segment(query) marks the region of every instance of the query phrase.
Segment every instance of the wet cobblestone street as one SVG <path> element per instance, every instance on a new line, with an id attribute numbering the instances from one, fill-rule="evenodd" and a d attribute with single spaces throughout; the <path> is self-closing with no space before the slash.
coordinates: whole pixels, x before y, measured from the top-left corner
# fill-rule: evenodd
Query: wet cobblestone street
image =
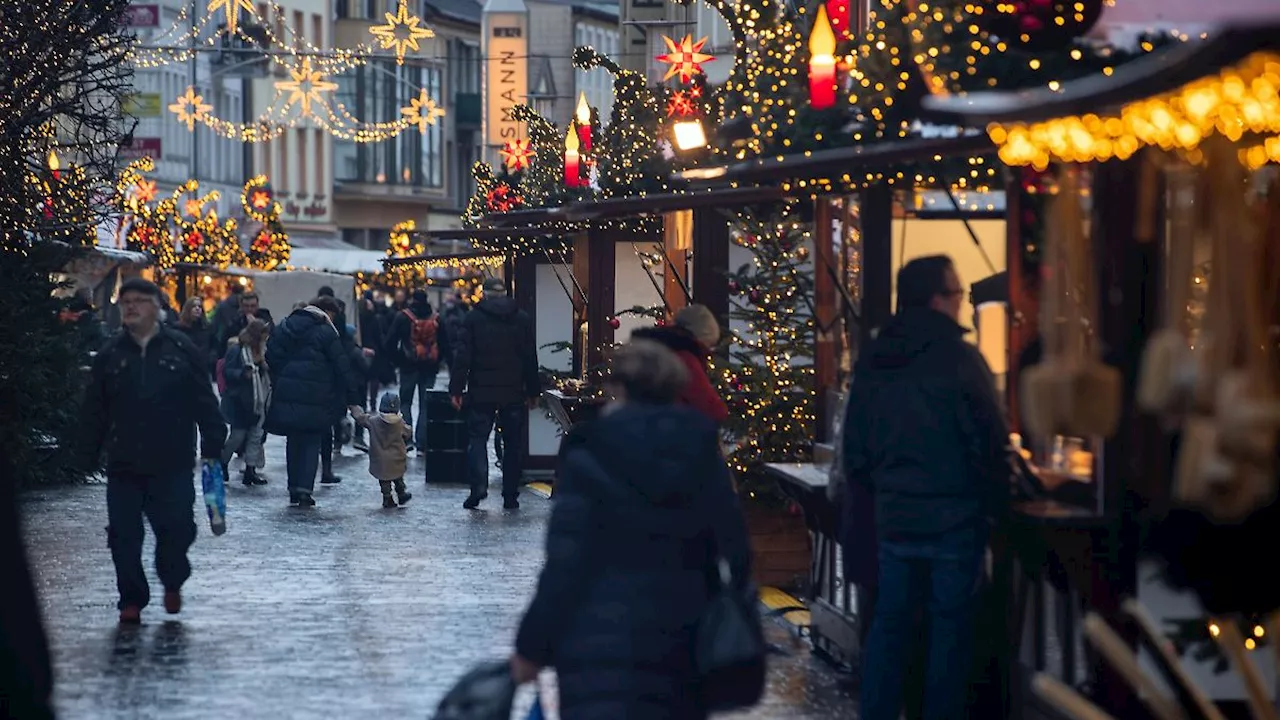
<path id="1" fill-rule="evenodd" d="M 410 459 L 409 486 L 415 497 L 405 508 L 384 511 L 376 482 L 367 476 L 365 456 L 348 448 L 335 466 L 344 483 L 317 487 L 318 507 L 307 512 L 288 508 L 284 484 L 283 439 L 268 440 L 267 487 L 244 488 L 234 477 L 228 488 L 228 533 L 213 538 L 201 513 L 199 538 L 191 553 L 195 573 L 184 589 L 184 611 L 173 619 L 157 603 L 145 609 L 141 628 L 117 629 L 114 576 L 105 534 L 105 487 L 101 484 L 39 491 L 25 497 L 26 533 L 54 655 L 57 706 L 60 718 L 428 718 L 451 683 L 473 663 L 508 655 L 516 626 L 542 563 L 542 540 L 551 502 L 526 490 L 520 512 L 503 512 L 496 491 L 474 514 L 460 508 L 467 490 L 460 486 L 422 486 L 422 460 Z M 741 718 L 812 720 L 856 717 L 846 682 L 805 652 L 789 629 L 771 627 L 771 639 L 794 652 L 774 663 L 767 702 Z M 151 558 L 153 543 L 149 531 L 145 560 L 158 599 Z M 546 677 L 543 687 L 553 689 L 554 677 Z"/>

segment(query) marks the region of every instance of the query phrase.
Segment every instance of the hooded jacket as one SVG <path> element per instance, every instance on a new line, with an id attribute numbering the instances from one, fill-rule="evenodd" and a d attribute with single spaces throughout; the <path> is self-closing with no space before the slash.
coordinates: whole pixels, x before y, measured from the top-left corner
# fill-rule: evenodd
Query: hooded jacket
<path id="1" fill-rule="evenodd" d="M 407 441 L 411 436 L 411 430 L 398 413 L 368 413 L 360 412 L 354 416 L 355 422 L 360 426 L 369 430 L 369 473 L 378 481 L 389 481 L 403 479 L 407 470 Z"/>
<path id="2" fill-rule="evenodd" d="M 697 706 L 692 654 L 694 628 L 708 601 L 709 574 L 717 556 L 726 558 L 736 577 L 750 577 L 750 550 L 743 515 L 718 448 L 716 427 L 687 406 L 627 403 L 590 424 L 575 426 L 562 444 L 561 463 L 548 530 L 546 560 L 534 598 L 520 626 L 515 647 L 524 658 L 557 668 L 563 717 L 605 719 L 630 717 L 679 718 L 704 717 Z"/>
<path id="3" fill-rule="evenodd" d="M 360 379 L 353 369 L 338 332 L 328 316 L 318 308 L 308 306 L 295 311 L 279 324 L 268 341 L 265 355 L 271 378 L 272 398 L 267 415 L 266 428 L 271 434 L 284 435 L 324 431 L 341 419 L 347 406 L 359 404 L 363 394 Z"/>
<path id="4" fill-rule="evenodd" d="M 977 348 L 963 341 L 967 331 L 942 313 L 924 308 L 899 312 L 885 326 L 857 363 L 844 430 L 844 464 L 848 482 L 865 484 L 875 495 L 875 524 L 881 538 L 935 535 L 988 517 L 1009 494 L 1008 433 L 989 369 Z M 846 521 L 853 508 L 846 502 Z"/>
<path id="5" fill-rule="evenodd" d="M 641 328 L 633 331 L 631 337 L 656 341 L 674 352 L 685 365 L 689 379 L 679 398 L 680 403 L 691 407 L 715 423 L 721 424 L 728 418 L 729 410 L 708 378 L 707 367 L 710 352 L 693 334 L 684 328 L 676 326 L 658 326 L 650 328 Z"/>
<path id="6" fill-rule="evenodd" d="M 518 404 L 541 394 L 537 357 L 532 321 L 509 296 L 485 297 L 466 315 L 458 341 L 454 347 L 453 365 L 450 375 L 450 395 L 461 396 L 464 392 L 472 403 L 506 405 Z"/>

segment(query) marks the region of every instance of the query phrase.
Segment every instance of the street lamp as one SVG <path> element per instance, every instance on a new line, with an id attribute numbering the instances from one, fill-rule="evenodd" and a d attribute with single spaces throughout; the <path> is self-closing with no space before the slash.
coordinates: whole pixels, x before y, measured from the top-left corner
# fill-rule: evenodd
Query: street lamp
<path id="1" fill-rule="evenodd" d="M 673 123 L 673 133 L 677 149 L 686 152 L 706 147 L 708 143 L 705 130 L 700 119 L 696 118 L 689 118 Z"/>

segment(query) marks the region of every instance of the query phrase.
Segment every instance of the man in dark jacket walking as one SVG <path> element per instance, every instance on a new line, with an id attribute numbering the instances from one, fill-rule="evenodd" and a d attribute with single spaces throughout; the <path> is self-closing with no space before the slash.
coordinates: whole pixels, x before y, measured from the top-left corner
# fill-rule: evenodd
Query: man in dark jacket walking
<path id="1" fill-rule="evenodd" d="M 441 357 L 442 363 L 452 368 L 454 354 L 457 343 L 457 339 L 461 334 L 468 311 L 468 307 L 464 301 L 461 292 L 456 292 L 440 311 L 439 316 L 441 328 Z"/>
<path id="2" fill-rule="evenodd" d="M 533 322 L 506 293 L 506 286 L 500 278 L 490 278 L 483 283 L 484 297 L 468 315 L 463 323 L 450 374 L 450 394 L 455 408 L 462 409 L 465 390 L 468 431 L 468 469 L 471 491 L 463 507 L 474 510 L 487 495 L 488 479 L 487 443 L 497 415 L 504 438 L 502 458 L 504 509 L 517 509 L 528 415 L 526 410 L 535 406 L 540 390 Z"/>
<path id="3" fill-rule="evenodd" d="M 396 313 L 386 345 L 400 367 L 400 407 L 406 422 L 414 427 L 414 441 L 421 455 L 425 452 L 428 394 L 435 386 L 441 362 L 439 318 L 435 317 L 424 290 L 415 290 L 408 306 Z M 418 400 L 418 424 L 414 426 L 413 401 L 416 393 Z"/>
<path id="4" fill-rule="evenodd" d="M 1007 432 L 989 368 L 976 348 L 963 340 L 968 331 L 956 322 L 965 295 L 951 260 L 943 255 L 914 259 L 900 270 L 897 282 L 898 310 L 858 361 L 844 433 L 844 458 L 847 481 L 868 486 L 875 498 L 874 516 L 880 545 L 878 597 L 862 665 L 861 716 L 867 720 L 897 720 L 902 706 L 905 669 L 916 632 L 917 597 L 927 596 L 928 654 L 923 716 L 935 720 L 957 720 L 965 716 L 967 680 L 972 658 L 974 604 L 987 543 L 990 518 L 1008 493 Z M 927 595 L 914 590 L 916 581 L 927 583 Z M 853 518 L 855 508 L 847 507 L 845 518 Z"/>
<path id="5" fill-rule="evenodd" d="M 297 309 L 279 325 L 268 341 L 266 359 L 272 381 L 272 401 L 267 413 L 266 431 L 287 437 L 286 456 L 288 484 L 291 505 L 314 507 L 313 491 L 320 459 L 322 438 L 344 415 L 347 407 L 360 404 L 363 391 L 335 324 L 341 313 L 337 301 L 330 297 L 317 297 L 307 306 Z"/>
<path id="6" fill-rule="evenodd" d="M 181 588 L 192 572 L 186 553 L 195 539 L 193 466 L 197 424 L 201 435 L 200 457 L 217 463 L 227 434 L 207 373 L 206 360 L 186 337 L 160 324 L 160 291 L 153 283 L 137 277 L 122 284 L 119 296 L 124 326 L 106 342 L 95 359 L 82 410 L 80 460 L 82 467 L 95 468 L 105 445 L 107 481 L 108 539 L 117 576 L 121 623 L 139 623 L 141 610 L 149 603 L 149 589 L 141 558 L 144 532 L 143 515 L 149 520 L 156 537 L 156 569 L 164 588 L 164 607 L 171 615 L 181 611 Z"/>

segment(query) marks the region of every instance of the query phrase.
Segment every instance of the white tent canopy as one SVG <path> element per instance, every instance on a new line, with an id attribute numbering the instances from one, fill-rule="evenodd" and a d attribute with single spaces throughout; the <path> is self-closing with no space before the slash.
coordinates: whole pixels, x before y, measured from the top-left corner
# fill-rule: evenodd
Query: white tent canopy
<path id="1" fill-rule="evenodd" d="M 294 268 L 345 274 L 360 272 L 382 272 L 382 261 L 386 257 L 383 252 L 355 248 L 349 249 L 295 247 L 290 250 L 289 264 Z"/>

